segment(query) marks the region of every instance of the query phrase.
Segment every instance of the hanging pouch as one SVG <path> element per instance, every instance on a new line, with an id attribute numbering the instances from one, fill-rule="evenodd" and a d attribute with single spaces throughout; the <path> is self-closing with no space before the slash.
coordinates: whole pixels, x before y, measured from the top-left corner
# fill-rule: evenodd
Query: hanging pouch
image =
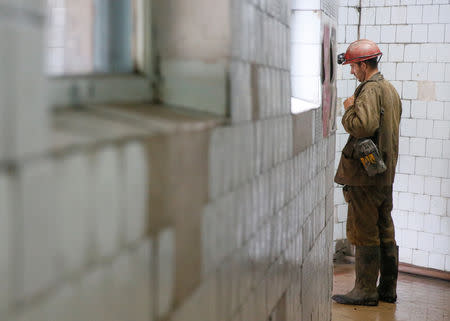
<path id="1" fill-rule="evenodd" d="M 357 139 L 357 141 L 355 144 L 355 156 L 358 157 L 367 173 L 370 176 L 374 176 L 381 173 L 386 172 L 387 168 L 376 145 L 375 144 L 372 139 L 368 138 Z"/>

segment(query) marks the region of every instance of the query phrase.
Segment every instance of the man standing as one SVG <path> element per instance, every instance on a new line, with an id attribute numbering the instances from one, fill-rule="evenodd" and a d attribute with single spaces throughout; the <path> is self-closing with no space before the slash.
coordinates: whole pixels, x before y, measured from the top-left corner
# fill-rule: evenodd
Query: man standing
<path id="1" fill-rule="evenodd" d="M 402 111 L 400 98 L 396 90 L 382 75 L 378 70 L 378 62 L 382 55 L 381 51 L 373 41 L 363 39 L 351 43 L 345 54 L 339 55 L 339 63 L 350 64 L 352 73 L 361 84 L 356 88 L 354 95 L 344 101 L 345 112 L 342 119 L 342 124 L 350 136 L 343 150 L 335 178 L 336 183 L 344 185 L 343 191 L 345 199 L 348 204 L 348 212 L 346 232 L 348 240 L 356 246 L 355 269 L 356 278 L 353 290 L 344 295 L 335 295 L 331 298 L 340 304 L 367 305 L 378 305 L 378 301 L 395 302 L 397 297 L 396 292 L 398 269 L 398 248 L 395 240 L 394 227 L 391 215 L 392 206 L 392 187 L 398 155 L 399 125 Z M 370 138 L 375 144 L 381 157 L 387 168 L 384 172 L 369 177 L 356 146 L 360 138 Z M 380 284 L 376 286 L 379 270 L 380 272 Z"/>

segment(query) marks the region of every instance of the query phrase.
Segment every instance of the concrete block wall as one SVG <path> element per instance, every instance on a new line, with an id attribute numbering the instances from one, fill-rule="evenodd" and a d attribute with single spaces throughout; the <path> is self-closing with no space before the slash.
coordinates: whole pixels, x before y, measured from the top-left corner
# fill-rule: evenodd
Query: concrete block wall
<path id="1" fill-rule="evenodd" d="M 4 320 L 151 320 L 154 301 L 151 280 L 154 241 L 146 237 L 147 203 L 147 163 L 142 142 L 130 141 L 122 145 L 107 145 L 92 150 L 47 157 L 34 161 L 18 162 L 16 169 L 1 169 L 0 197 L 2 201 L 1 224 L 3 230 L 0 269 L 3 282 L 0 300 L 0 317 Z M 170 245 L 161 250 L 166 252 L 171 250 Z"/>
<path id="2" fill-rule="evenodd" d="M 237 0 L 232 2 L 231 14 L 233 31 L 230 71 L 231 125 L 212 130 L 209 148 L 209 200 L 202 213 L 202 284 L 174 314 L 174 320 L 198 320 L 198 311 L 205 311 L 204 304 L 208 297 L 211 303 L 206 312 L 210 320 L 265 320 L 271 315 L 275 320 L 330 320 L 330 314 L 332 221 L 332 176 L 334 160 L 334 135 L 323 139 L 321 127 L 321 109 L 312 112 L 312 143 L 299 152 L 294 152 L 294 124 L 290 109 L 290 62 L 289 58 L 290 26 L 290 7 L 288 1 L 271 1 Z"/>
<path id="3" fill-rule="evenodd" d="M 294 119 L 290 111 L 290 72 L 289 49 L 290 27 L 290 1 L 235 0 L 230 2 L 232 33 L 231 56 L 228 62 L 230 122 L 225 126 L 203 131 L 199 138 L 195 134 L 172 136 L 154 142 L 143 116 L 138 118 L 130 110 L 124 119 L 116 112 L 83 111 L 89 116 L 69 115 L 58 134 L 81 136 L 75 148 L 47 152 L 51 140 L 37 143 L 41 136 L 29 137 L 37 152 L 30 154 L 15 154 L 0 163 L 0 280 L 0 319 L 9 321 L 142 320 L 275 320 L 331 320 L 330 298 L 332 285 L 333 182 L 336 136 L 323 137 L 321 108 Z M 43 19 L 46 1 L 20 2 L 20 6 L 11 1 L 0 5 L 21 14 L 0 17 L 20 29 L 23 17 L 33 11 Z M 45 89 L 38 86 L 37 92 L 31 91 L 26 98 L 43 106 L 38 117 L 32 118 L 33 125 L 55 134 L 49 123 L 55 117 L 46 108 Z M 174 175 L 165 175 L 168 184 L 156 189 L 153 182 L 162 179 L 155 171 L 156 162 L 164 168 L 174 169 Z M 5 61 L 22 79 L 27 72 L 11 54 Z M 305 119 L 311 140 L 304 143 L 294 127 Z M 12 82 L 10 97 L 17 99 L 22 93 L 22 82 Z M 168 163 L 152 157 L 159 152 L 159 148 L 169 154 Z M 44 69 L 45 63 L 43 58 L 38 65 L 40 80 L 45 84 Z M 337 6 L 332 0 L 320 6 L 328 12 Z M 36 28 L 42 35 L 44 26 L 31 24 L 26 31 Z M 198 144 L 200 152 L 187 143 L 193 140 Z M 5 97 L 0 95 L 0 106 L 7 106 Z M 8 133 L 11 127 L 4 127 L 4 120 L 0 129 Z M 31 123 L 31 118 L 25 118 L 21 126 Z M 151 203 L 157 198 L 166 202 L 162 204 Z M 34 110 L 35 105 L 29 104 L 26 110 Z M 79 125 L 70 128 L 71 119 Z M 7 120 L 17 120 L 7 113 Z M 91 125 L 95 136 L 90 138 Z"/>
<path id="4" fill-rule="evenodd" d="M 447 0 L 441 1 L 430 0 L 426 1 L 362 1 L 359 18 L 359 1 L 341 0 L 338 40 L 340 44 L 339 52 L 344 52 L 349 43 L 357 39 L 356 33 L 351 32 L 355 27 L 359 30 L 360 38 L 368 38 L 378 43 L 384 54 L 381 61 L 380 70 L 384 75 L 397 89 L 402 98 L 403 110 L 400 132 L 399 160 L 394 188 L 394 204 L 393 217 L 396 228 L 396 237 L 400 247 L 400 261 L 420 266 L 450 271 L 450 196 L 449 192 L 450 164 L 450 114 L 450 79 L 447 75 L 450 65 L 449 55 L 450 49 L 450 5 Z M 335 192 L 335 239 L 345 238 L 346 207 L 341 190 L 338 186 Z M 349 71 L 349 67 L 340 67 L 338 86 L 339 104 L 342 116 L 342 100 L 353 94 L 356 83 Z M 338 119 L 337 162 L 347 137 Z"/>

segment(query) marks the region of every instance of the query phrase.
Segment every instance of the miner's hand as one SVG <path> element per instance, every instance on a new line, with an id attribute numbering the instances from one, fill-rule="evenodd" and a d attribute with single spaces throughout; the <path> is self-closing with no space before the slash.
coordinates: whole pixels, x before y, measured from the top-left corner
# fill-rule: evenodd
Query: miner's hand
<path id="1" fill-rule="evenodd" d="M 352 96 L 346 99 L 343 104 L 344 104 L 344 107 L 346 111 L 350 106 L 352 106 L 354 103 L 354 97 L 352 94 Z"/>

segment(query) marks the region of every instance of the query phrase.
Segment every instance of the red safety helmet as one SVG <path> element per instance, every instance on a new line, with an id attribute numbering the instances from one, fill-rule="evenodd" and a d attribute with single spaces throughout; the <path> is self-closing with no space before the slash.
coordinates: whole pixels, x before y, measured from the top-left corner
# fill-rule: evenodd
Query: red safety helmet
<path id="1" fill-rule="evenodd" d="M 376 43 L 370 40 L 366 39 L 362 39 L 354 42 L 349 45 L 346 52 L 338 55 L 338 64 L 346 64 L 359 62 L 371 59 L 376 57 L 380 57 L 378 61 L 381 59 L 382 53 Z"/>

